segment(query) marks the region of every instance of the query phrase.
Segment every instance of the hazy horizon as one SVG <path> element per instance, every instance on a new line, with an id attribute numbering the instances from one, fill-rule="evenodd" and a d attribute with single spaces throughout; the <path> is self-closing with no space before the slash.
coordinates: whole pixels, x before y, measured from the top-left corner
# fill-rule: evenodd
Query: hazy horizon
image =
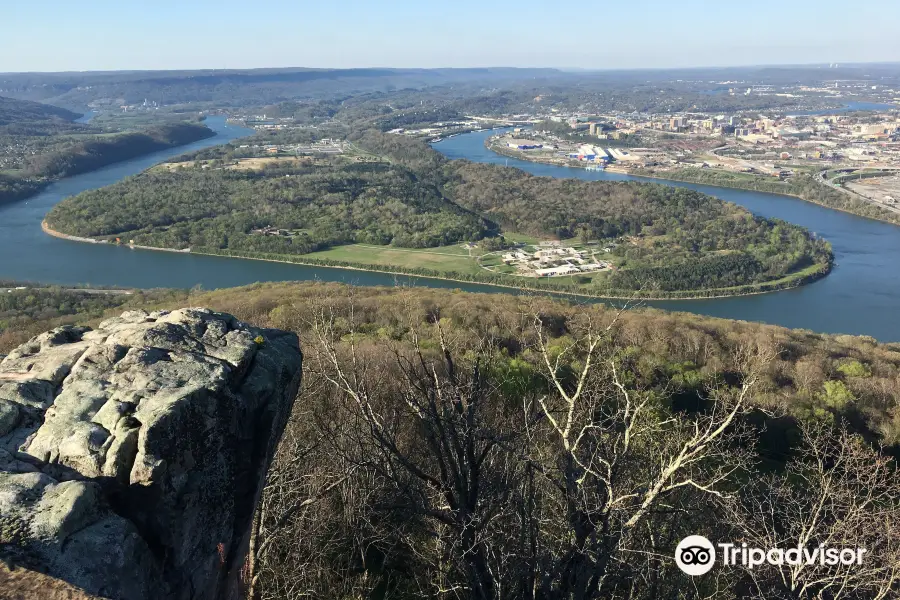
<path id="1" fill-rule="evenodd" d="M 705 0 L 685 0 L 677 5 L 661 0 L 647 0 L 638 7 L 605 4 L 601 9 L 553 10 L 536 0 L 458 1 L 452 7 L 400 0 L 385 5 L 349 0 L 339 5 L 322 3 L 305 5 L 279 0 L 258 6 L 236 0 L 202 1 L 187 4 L 169 0 L 130 3 L 96 0 L 87 7 L 57 0 L 4 6 L 5 19 L 0 24 L 0 73 L 281 68 L 463 68 L 509 67 L 584 70 L 678 69 L 900 62 L 900 37 L 882 24 L 900 22 L 900 2 L 873 0 L 850 7 L 837 0 L 808 0 L 792 3 L 771 0 L 710 6 Z"/>
<path id="2" fill-rule="evenodd" d="M 554 70 L 563 73 L 599 73 L 621 71 L 689 71 L 767 68 L 817 68 L 826 69 L 833 65 L 843 68 L 857 68 L 869 66 L 900 66 L 900 60 L 882 61 L 817 63 L 778 63 L 699 65 L 678 67 L 656 67 L 588 68 L 557 66 L 515 66 L 499 64 L 495 65 L 477 66 L 460 65 L 456 66 L 410 67 L 391 65 L 357 66 L 344 66 L 340 67 L 320 66 L 315 67 L 302 65 L 243 67 L 219 67 L 157 68 L 88 69 L 56 71 L 48 70 L 16 71 L 0 71 L 0 75 L 42 74 L 46 75 L 88 73 L 96 74 L 105 73 L 115 73 L 192 72 L 216 71 L 317 70 L 321 71 L 338 70 L 422 70 L 426 71 L 449 70 L 496 70 L 507 69 L 530 70 Z"/>

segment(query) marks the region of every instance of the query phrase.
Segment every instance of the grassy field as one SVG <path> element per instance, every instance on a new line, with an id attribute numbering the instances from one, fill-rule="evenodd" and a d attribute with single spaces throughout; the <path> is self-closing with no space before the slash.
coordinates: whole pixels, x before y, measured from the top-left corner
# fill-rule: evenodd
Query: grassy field
<path id="1" fill-rule="evenodd" d="M 409 268 L 421 267 L 443 272 L 472 273 L 478 272 L 480 268 L 474 258 L 470 258 L 467 250 L 458 245 L 424 249 L 406 249 L 358 244 L 341 246 L 309 254 L 309 258 L 337 260 L 377 265 L 393 265 Z M 473 250 L 473 257 L 480 251 Z"/>
<path id="2" fill-rule="evenodd" d="M 470 258 L 466 249 L 459 245 L 422 249 L 407 249 L 359 244 L 341 246 L 309 254 L 310 258 L 335 260 L 375 265 L 398 266 L 408 268 L 423 267 L 450 274 L 455 273 L 470 273 L 485 272 L 475 258 L 484 252 L 480 249 L 474 249 Z M 484 266 L 495 272 L 515 275 L 516 268 L 504 265 L 499 253 L 490 253 L 483 261 Z M 547 282 L 575 284 L 576 278 L 571 276 L 544 278 L 545 279 L 523 278 L 522 284 L 540 288 Z M 598 274 L 588 274 L 577 278 L 586 282 L 577 284 L 579 288 L 586 290 L 590 288 L 590 281 Z"/>

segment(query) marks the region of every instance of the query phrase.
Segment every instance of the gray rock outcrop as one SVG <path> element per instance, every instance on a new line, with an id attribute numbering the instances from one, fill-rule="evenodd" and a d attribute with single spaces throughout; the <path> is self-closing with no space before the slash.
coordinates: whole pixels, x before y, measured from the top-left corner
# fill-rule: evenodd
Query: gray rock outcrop
<path id="1" fill-rule="evenodd" d="M 146 598 L 210 599 L 227 597 L 234 592 L 248 546 L 252 517 L 267 471 L 299 387 L 302 359 L 296 335 L 287 332 L 255 329 L 230 316 L 199 308 L 166 312 L 131 311 L 102 323 L 96 330 L 66 326 L 41 335 L 11 352 L 0 364 L 0 555 L 6 562 L 54 576 L 98 596 L 139 600 Z"/>

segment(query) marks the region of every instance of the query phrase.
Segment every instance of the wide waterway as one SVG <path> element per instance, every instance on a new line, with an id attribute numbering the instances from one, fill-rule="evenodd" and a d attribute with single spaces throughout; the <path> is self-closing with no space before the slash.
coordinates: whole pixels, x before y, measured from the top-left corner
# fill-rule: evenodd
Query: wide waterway
<path id="1" fill-rule="evenodd" d="M 64 198 L 89 190 L 109 185 L 177 155 L 207 147 L 226 143 L 234 139 L 253 134 L 253 130 L 226 124 L 224 117 L 210 117 L 205 123 L 219 135 L 192 144 L 159 152 L 54 183 L 39 194 L 26 200 L 0 206 L 0 280 L 68 285 L 86 284 L 96 286 L 138 288 L 190 288 L 198 285 L 208 289 L 238 286 L 261 281 L 313 280 L 346 282 L 361 285 L 427 285 L 431 287 L 458 288 L 474 291 L 498 291 L 503 288 L 474 284 L 466 284 L 370 272 L 323 268 L 241 259 L 132 249 L 106 244 L 91 244 L 50 237 L 40 229 L 45 213 Z"/>
<path id="2" fill-rule="evenodd" d="M 884 341 L 900 341 L 900 227 L 833 210 L 787 196 L 678 182 L 661 182 L 671 185 L 698 190 L 741 205 L 761 216 L 779 218 L 805 227 L 832 242 L 837 264 L 830 275 L 812 284 L 793 289 L 762 295 L 705 300 L 650 302 L 654 306 L 674 310 L 681 310 L 728 318 L 774 323 L 794 328 L 804 328 L 822 332 L 870 335 Z M 661 183 L 660 180 L 632 177 L 627 175 L 542 164 L 505 158 L 484 147 L 485 139 L 496 132 L 485 131 L 449 138 L 433 146 L 449 157 L 514 166 L 536 175 L 610 181 L 639 180 Z"/>
<path id="3" fill-rule="evenodd" d="M 111 184 L 177 154 L 226 142 L 252 132 L 225 123 L 223 118 L 209 118 L 208 125 L 220 135 L 182 148 L 166 151 L 58 182 L 29 200 L 0 207 L 0 279 L 72 285 L 77 284 L 138 288 L 203 286 L 208 289 L 242 285 L 259 281 L 313 280 L 342 281 L 363 285 L 417 285 L 478 291 L 504 291 L 495 287 L 384 274 L 185 254 L 136 250 L 106 245 L 78 243 L 50 237 L 41 231 L 40 224 L 48 209 L 69 195 Z M 807 227 L 832 242 L 838 264 L 830 276 L 802 288 L 755 296 L 709 300 L 649 302 L 653 306 L 728 318 L 759 321 L 824 332 L 871 335 L 883 341 L 900 341 L 900 228 L 778 195 L 672 182 L 677 185 L 709 193 L 744 206 L 757 214 L 778 218 Z M 449 157 L 504 164 L 508 160 L 484 148 L 484 140 L 493 132 L 480 132 L 458 136 L 434 145 Z M 596 180 L 619 180 L 636 179 L 623 175 L 552 166 L 509 159 L 508 164 L 538 175 Z"/>

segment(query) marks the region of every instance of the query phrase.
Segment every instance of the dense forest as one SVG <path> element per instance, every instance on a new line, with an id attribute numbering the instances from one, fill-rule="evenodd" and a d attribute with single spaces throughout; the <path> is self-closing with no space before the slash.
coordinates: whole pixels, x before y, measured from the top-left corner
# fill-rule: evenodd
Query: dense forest
<path id="1" fill-rule="evenodd" d="M 56 206 L 46 218 L 52 228 L 75 235 L 128 237 L 139 244 L 178 248 L 208 248 L 300 254 L 351 242 L 421 248 L 444 245 L 463 240 L 477 240 L 492 231 L 492 224 L 446 200 L 437 188 L 421 181 L 409 170 L 384 163 L 356 162 L 338 158 L 294 163 L 261 171 L 200 167 L 148 172 L 99 190 L 88 192 Z M 254 235 L 253 230 L 269 227 L 285 230 L 282 235 Z"/>
<path id="2" fill-rule="evenodd" d="M 80 115 L 65 109 L 41 103 L 14 99 L 0 96 L 0 127 L 30 122 L 58 120 L 64 122 L 70 122 L 76 120 Z"/>
<path id="3" fill-rule="evenodd" d="M 233 159 L 237 148 L 211 149 L 196 153 L 170 168 L 156 169 L 100 190 L 90 191 L 58 204 L 46 217 L 51 229 L 82 237 L 119 238 L 143 245 L 264 258 L 304 254 L 349 242 L 413 248 L 432 247 L 480 239 L 504 231 L 558 239 L 578 238 L 582 242 L 620 241 L 613 252 L 621 270 L 611 277 L 597 277 L 592 285 L 595 292 L 619 295 L 640 290 L 680 295 L 691 291 L 765 284 L 816 266 L 821 274 L 831 264 L 830 246 L 798 226 L 757 217 L 742 208 L 690 190 L 652 184 L 595 182 L 535 177 L 513 168 L 448 160 L 421 142 L 372 130 L 357 136 L 357 145 L 391 162 L 359 162 L 350 158 L 306 158 L 273 162 L 259 169 L 242 169 Z"/>
<path id="4" fill-rule="evenodd" d="M 444 190 L 456 203 L 498 223 L 505 230 L 563 239 L 577 237 L 583 241 L 641 237 L 641 242 L 617 246 L 615 253 L 626 259 L 621 265 L 635 270 L 623 277 L 614 277 L 609 284 L 613 289 L 626 290 L 649 286 L 661 290 L 703 289 L 769 281 L 816 264 L 828 264 L 831 259 L 830 247 L 825 241 L 812 238 L 806 230 L 785 222 L 757 217 L 740 207 L 687 189 L 627 182 L 594 182 L 533 176 L 520 170 L 496 165 L 447 160 L 436 152 L 428 152 L 422 143 L 399 136 L 379 135 L 369 132 L 359 139 L 360 145 L 440 180 Z M 720 256 L 738 252 L 738 256 Z"/>
<path id="5" fill-rule="evenodd" d="M 134 291 L 128 294 L 116 294 L 99 293 L 95 290 L 64 289 L 56 286 L 28 286 L 24 289 L 13 289 L 22 287 L 21 283 L 0 281 L 0 355 L 29 338 L 53 327 L 76 322 L 83 322 L 103 316 L 110 309 L 122 309 L 129 306 L 143 306 L 151 302 L 182 298 L 185 293 L 171 290 Z"/>
<path id="6" fill-rule="evenodd" d="M 642 309 L 621 312 L 605 306 L 580 306 L 538 298 L 473 294 L 430 289 L 366 288 L 309 283 L 272 284 L 144 299 L 145 309 L 208 306 L 260 326 L 297 331 L 304 353 L 303 385 L 265 488 L 244 578 L 254 598 L 471 598 L 480 600 L 721 599 L 885 599 L 897 597 L 900 554 L 900 490 L 894 458 L 900 447 L 900 346 L 862 337 L 821 335 L 764 325 Z M 673 558 L 677 542 L 689 534 L 763 548 L 864 547 L 868 552 L 862 565 L 849 569 L 814 563 L 801 569 L 775 565 L 721 567 L 694 579 L 680 573 Z M 0 336 L 0 354 L 19 340 Z M 96 323 L 93 313 L 80 322 Z"/>
<path id="7" fill-rule="evenodd" d="M 192 123 L 168 123 L 150 127 L 142 131 L 102 136 L 80 136 L 59 144 L 50 152 L 38 155 L 27 160 L 24 169 L 26 174 L 34 177 L 53 178 L 70 176 L 90 171 L 117 162 L 126 160 L 157 151 L 186 144 L 213 136 L 215 133 L 204 125 Z"/>
<path id="8" fill-rule="evenodd" d="M 10 176 L 0 173 L 0 204 L 26 198 L 39 192 L 43 186 L 41 182 L 30 179 L 24 179 Z"/>

